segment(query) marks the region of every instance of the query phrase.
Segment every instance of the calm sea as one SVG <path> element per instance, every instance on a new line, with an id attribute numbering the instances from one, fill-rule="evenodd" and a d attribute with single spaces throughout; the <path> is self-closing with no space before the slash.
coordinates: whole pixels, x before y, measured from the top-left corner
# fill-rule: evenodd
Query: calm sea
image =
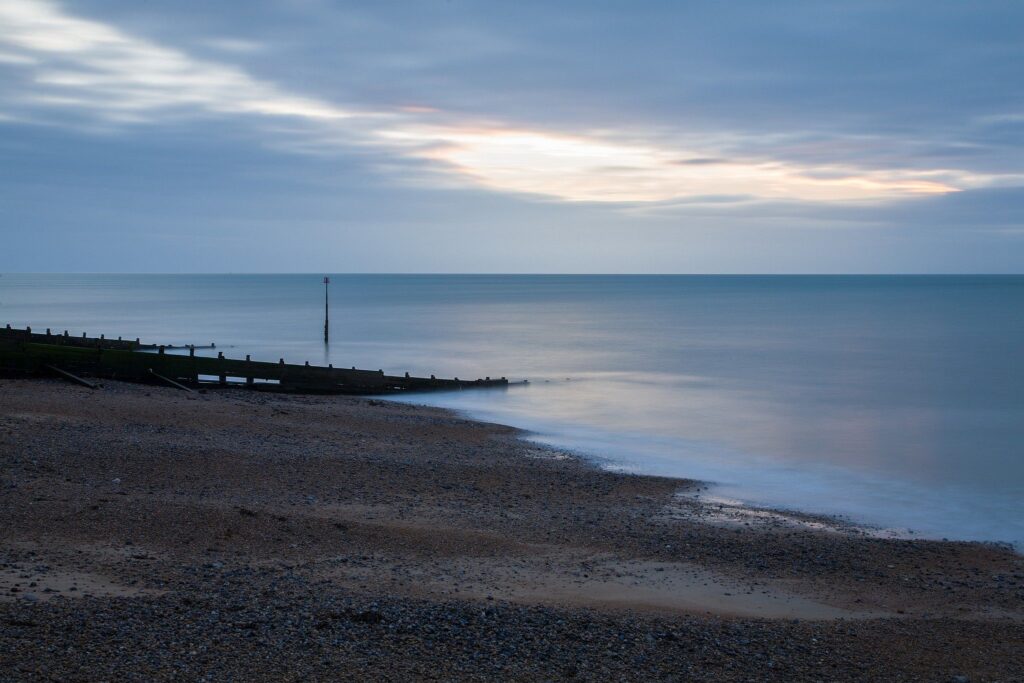
<path id="1" fill-rule="evenodd" d="M 752 503 L 844 515 L 859 521 L 936 537 L 1024 542 L 1024 277 L 498 276 L 331 275 L 331 346 L 322 345 L 323 288 L 321 275 L 1 275 L 0 323 L 172 343 L 215 343 L 227 354 L 424 374 L 529 378 L 532 384 L 503 391 L 424 395 L 414 400 L 465 410 L 468 414 L 529 429 L 539 441 L 584 452 L 607 466 L 631 471 L 698 478 L 714 482 L 717 496 Z"/>

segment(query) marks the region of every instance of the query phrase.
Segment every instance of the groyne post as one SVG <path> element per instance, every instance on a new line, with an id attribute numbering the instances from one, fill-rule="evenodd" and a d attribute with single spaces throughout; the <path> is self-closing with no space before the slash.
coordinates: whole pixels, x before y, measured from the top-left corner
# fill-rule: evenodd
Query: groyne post
<path id="1" fill-rule="evenodd" d="M 325 276 L 323 281 L 325 288 L 325 311 L 324 334 L 324 343 L 328 345 L 329 341 L 329 295 L 328 293 L 330 281 L 329 277 Z"/>

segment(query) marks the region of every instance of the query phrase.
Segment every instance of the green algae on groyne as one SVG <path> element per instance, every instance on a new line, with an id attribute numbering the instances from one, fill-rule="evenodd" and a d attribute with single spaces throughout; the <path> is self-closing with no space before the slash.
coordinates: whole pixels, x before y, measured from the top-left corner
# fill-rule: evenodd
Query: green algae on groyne
<path id="1" fill-rule="evenodd" d="M 225 358 L 221 351 L 216 357 L 196 356 L 194 347 L 188 345 L 188 355 L 165 352 L 174 347 L 142 344 L 139 339 L 129 340 L 59 334 L 33 332 L 31 328 L 19 329 L 8 326 L 0 329 L 0 373 L 11 376 L 55 375 L 99 378 L 139 382 L 169 384 L 182 387 L 239 385 L 261 390 L 303 393 L 376 394 L 419 391 L 456 390 L 479 388 L 503 388 L 509 386 L 507 378 L 466 380 L 423 377 L 386 375 L 382 370 L 364 370 L 294 364 L 254 361 L 247 355 L 244 360 Z"/>

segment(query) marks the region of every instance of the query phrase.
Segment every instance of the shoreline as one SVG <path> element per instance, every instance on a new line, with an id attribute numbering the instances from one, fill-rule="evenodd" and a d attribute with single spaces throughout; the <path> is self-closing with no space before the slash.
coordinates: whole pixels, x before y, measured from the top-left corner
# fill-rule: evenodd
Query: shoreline
<path id="1" fill-rule="evenodd" d="M 449 409 L 469 419 L 505 424 L 524 431 L 524 439 L 569 453 L 611 471 L 701 481 L 711 488 L 710 494 L 726 504 L 796 516 L 818 517 L 888 537 L 944 541 L 978 542 L 1007 547 L 1024 554 L 1024 527 L 1015 511 L 1020 508 L 1018 497 L 1009 494 L 1011 478 L 1002 489 L 985 491 L 969 486 L 959 490 L 944 484 L 886 474 L 880 470 L 812 462 L 788 463 L 779 453 L 756 455 L 758 448 L 717 449 L 727 442 L 710 439 L 704 452 L 681 436 L 661 431 L 639 431 L 619 422 L 613 429 L 570 414 L 547 417 L 526 405 L 533 401 L 492 402 L 484 395 L 445 393 L 387 397 L 397 402 Z M 551 406 L 549 398 L 538 397 L 538 404 Z M 549 383 L 542 378 L 537 380 L 536 387 L 546 387 Z M 565 378 L 575 384 L 583 384 L 587 379 Z M 645 424 L 643 415 L 632 415 L 638 423 Z M 679 457 L 670 456 L 675 446 Z"/>
<path id="2" fill-rule="evenodd" d="M 401 404 L 443 410 L 463 419 L 515 430 L 523 441 L 542 450 L 548 450 L 563 457 L 576 459 L 585 465 L 616 474 L 676 480 L 681 486 L 675 497 L 698 503 L 700 514 L 686 513 L 705 523 L 712 523 L 741 525 L 745 519 L 758 518 L 762 521 L 773 520 L 773 524 L 798 528 L 802 527 L 842 534 L 869 536 L 880 539 L 975 544 L 1024 556 L 1024 545 L 1002 540 L 959 538 L 949 538 L 904 527 L 893 527 L 858 519 L 851 513 L 831 513 L 755 502 L 716 496 L 714 490 L 722 486 L 717 482 L 681 476 L 650 474 L 624 467 L 609 457 L 592 455 L 583 450 L 547 443 L 540 432 L 475 416 L 470 408 L 454 408 L 423 402 L 388 397 L 383 399 Z"/>
<path id="3" fill-rule="evenodd" d="M 231 389 L 190 396 L 171 389 L 109 382 L 98 392 L 46 380 L 0 380 L 0 456 L 3 467 L 0 545 L 1 670 L 18 672 L 17 681 L 61 673 L 92 678 L 122 673 L 129 664 L 153 680 L 210 671 L 274 681 L 302 671 L 307 677 L 510 678 L 657 679 L 683 675 L 695 680 L 852 680 L 975 677 L 979 680 L 1024 677 L 1024 667 L 1010 654 L 1024 647 L 1024 558 L 1009 550 L 979 543 L 877 538 L 782 523 L 768 514 L 717 525 L 708 503 L 676 495 L 700 482 L 611 472 L 571 453 L 526 440 L 513 428 L 471 420 L 444 409 L 373 399 L 252 394 Z M 259 651 L 271 645 L 284 649 L 276 665 Z M 89 657 L 65 649 L 85 639 Z M 897 642 L 901 652 L 883 656 Z"/>
<path id="4" fill-rule="evenodd" d="M 667 504 L 666 514 L 681 513 L 704 524 L 719 524 L 733 528 L 744 525 L 744 521 L 754 520 L 775 526 L 816 530 L 843 535 L 857 535 L 893 540 L 971 543 L 1024 555 L 1012 542 L 970 539 L 942 539 L 916 533 L 911 529 L 891 528 L 856 520 L 852 516 L 767 505 L 757 505 L 748 501 L 721 498 L 714 495 L 714 489 L 720 486 L 716 482 L 677 476 L 649 474 L 624 468 L 611 459 L 592 455 L 583 450 L 557 446 L 544 441 L 538 432 L 474 416 L 471 409 L 436 406 L 429 403 L 383 396 L 380 400 L 431 410 L 441 410 L 457 418 L 514 431 L 516 439 L 542 453 L 531 457 L 561 459 L 573 459 L 583 466 L 618 475 L 677 481 L 679 488 L 671 498 L 684 502 L 685 510 L 674 510 L 671 502 Z"/>

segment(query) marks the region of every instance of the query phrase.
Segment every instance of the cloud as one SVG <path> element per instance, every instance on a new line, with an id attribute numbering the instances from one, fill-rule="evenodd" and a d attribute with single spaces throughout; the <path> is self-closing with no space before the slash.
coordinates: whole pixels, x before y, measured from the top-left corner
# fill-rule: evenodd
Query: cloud
<path id="1" fill-rule="evenodd" d="M 954 186 L 910 172 L 865 172 L 849 168 L 807 169 L 782 163 L 741 160 L 716 164 L 678 164 L 679 150 L 591 137 L 514 129 L 405 128 L 382 132 L 387 139 L 420 143 L 423 149 L 415 154 L 449 164 L 450 169 L 478 184 L 497 190 L 549 196 L 579 202 L 659 202 L 690 196 L 744 194 L 767 199 L 785 199 L 841 201 L 953 192 Z"/>
<path id="2" fill-rule="evenodd" d="M 695 158 L 683 159 L 677 159 L 674 163 L 681 165 L 713 165 L 729 163 L 728 160 L 720 158 L 696 157 Z"/>
<path id="3" fill-rule="evenodd" d="M 103 23 L 69 16 L 53 3 L 36 0 L 5 0 L 0 5 L 0 43 L 8 56 L 7 63 L 20 63 L 30 68 L 30 77 L 17 88 L 8 88 L 4 104 L 14 107 L 40 105 L 75 107 L 114 122 L 154 122 L 161 116 L 177 112 L 206 113 L 222 115 L 245 114 L 294 117 L 311 120 L 345 120 L 365 114 L 316 99 L 294 95 L 274 85 L 256 79 L 234 66 L 194 59 L 187 54 L 134 37 Z"/>
<path id="4" fill-rule="evenodd" d="M 204 40 L 203 44 L 216 50 L 229 53 L 244 54 L 256 53 L 265 50 L 265 46 L 258 42 L 235 38 L 221 37 Z"/>
<path id="5" fill-rule="evenodd" d="M 5 0 L 0 6 L 0 65 L 19 74 L 6 82 L 0 102 L 7 117 L 23 120 L 59 112 L 92 118 L 112 126 L 154 124 L 203 117 L 237 118 L 260 128 L 273 146 L 304 154 L 331 155 L 372 149 L 379 168 L 406 181 L 447 186 L 476 186 L 495 191 L 564 201 L 620 204 L 665 202 L 710 196 L 822 202 L 880 201 L 951 192 L 996 182 L 989 174 L 917 162 L 906 168 L 895 159 L 881 159 L 886 141 L 872 140 L 880 148 L 866 165 L 857 162 L 868 146 L 863 139 L 796 136 L 707 136 L 634 124 L 609 129 L 581 127 L 571 133 L 552 125 L 538 126 L 501 122 L 502 116 L 481 117 L 438 108 L 413 96 L 394 106 L 371 106 L 300 94 L 273 81 L 257 78 L 239 66 L 195 57 L 98 21 L 71 16 L 56 3 L 45 0 Z M 206 42 L 230 57 L 258 51 L 261 42 L 216 38 Z"/>

